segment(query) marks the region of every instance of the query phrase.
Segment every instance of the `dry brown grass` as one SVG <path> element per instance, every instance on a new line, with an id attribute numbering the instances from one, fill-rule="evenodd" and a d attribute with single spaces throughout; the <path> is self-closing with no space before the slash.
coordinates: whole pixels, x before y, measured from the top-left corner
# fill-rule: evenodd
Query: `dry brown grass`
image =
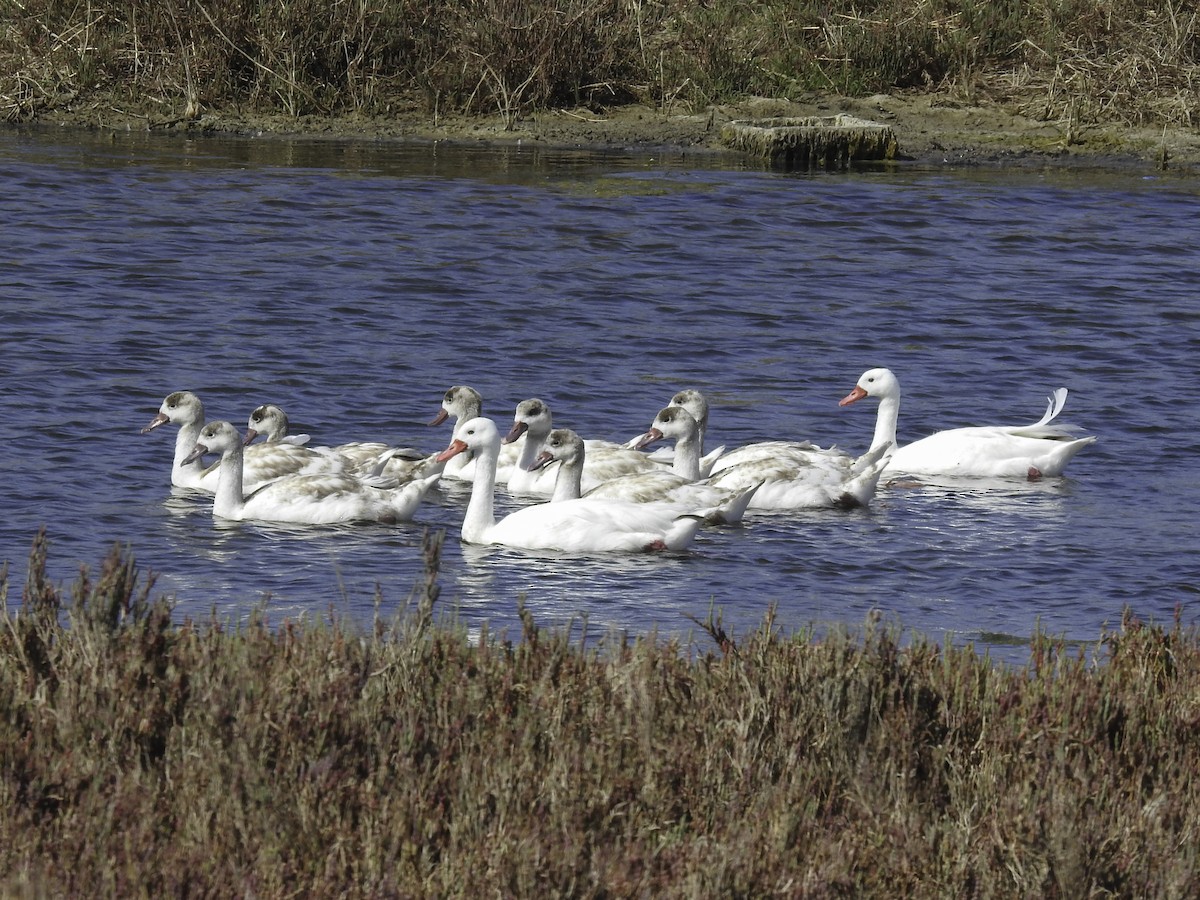
<path id="1" fill-rule="evenodd" d="M 712 619 L 702 646 L 617 636 L 577 641 L 540 629 L 525 612 L 523 634 L 468 636 L 436 615 L 436 543 L 428 545 L 430 572 L 400 616 L 364 632 L 333 617 L 323 622 L 172 623 L 170 609 L 120 550 L 66 594 L 44 580 L 45 544 L 37 541 L 20 610 L 6 613 L 0 631 L 0 887 L 5 895 L 86 896 L 816 896 L 1187 896 L 1199 876 L 1200 640 L 1190 629 L 1146 627 L 1130 619 L 1104 638 L 1093 659 L 1039 635 L 1024 668 L 997 667 L 971 650 L 899 643 L 895 632 L 868 621 L 861 635 L 784 636 L 768 620 L 753 634 L 729 635 Z"/>
<path id="2" fill-rule="evenodd" d="M 1098 123 L 1192 125 L 1199 81 L 1197 11 L 1176 0 L 1148 4 L 1124 0 L 1042 0 L 1028 4 L 997 0 L 954 0 L 749 4 L 734 0 L 695 3 L 682 0 L 488 0 L 432 5 L 412 0 L 321 2 L 314 0 L 176 0 L 158 5 L 118 0 L 5 0 L 7 14 L 0 16 L 0 117 L 20 121 L 100 97 L 144 111 L 153 125 L 193 118 L 209 107 L 291 115 L 383 115 L 418 106 L 434 117 L 448 112 L 497 113 L 510 125 L 533 109 L 580 106 L 598 108 L 635 100 L 665 108 L 706 106 L 754 95 L 795 98 L 813 91 L 857 96 L 902 90 L 947 90 L 969 102 L 986 97 L 1076 128 Z"/>

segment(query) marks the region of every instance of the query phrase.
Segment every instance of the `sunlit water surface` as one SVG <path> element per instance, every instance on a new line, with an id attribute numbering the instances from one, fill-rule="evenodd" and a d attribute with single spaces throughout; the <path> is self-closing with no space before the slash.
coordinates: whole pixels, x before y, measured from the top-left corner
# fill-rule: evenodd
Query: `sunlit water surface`
<path id="1" fill-rule="evenodd" d="M 422 534 L 445 528 L 441 605 L 474 628 L 513 629 L 521 597 L 543 625 L 586 622 L 589 632 L 686 634 L 714 608 L 734 634 L 755 628 L 774 605 L 781 629 L 861 624 L 873 609 L 911 633 L 975 644 L 997 658 L 1018 659 L 1035 629 L 1088 643 L 1129 609 L 1146 620 L 1195 622 L 1200 384 L 1200 254 L 1194 241 L 1198 186 L 1189 181 L 1105 173 L 900 170 L 808 175 L 761 171 L 703 157 L 319 142 L 76 136 L 0 133 L 0 301 L 3 311 L 0 547 L 10 566 L 9 605 L 19 604 L 29 546 L 40 527 L 49 533 L 51 575 L 67 585 L 121 542 L 184 616 L 241 619 L 263 607 L 271 620 L 336 613 L 365 622 L 395 613 L 423 577 Z M 376 438 L 436 451 L 450 433 L 427 425 L 449 385 L 472 384 L 486 397 L 485 411 L 507 426 L 517 401 L 538 395 L 585 437 L 626 438 L 641 431 L 679 387 L 701 387 L 711 398 L 710 446 L 783 436 L 865 450 L 875 421 L 873 405 L 836 406 L 868 366 L 895 369 L 905 388 L 901 441 L 950 425 L 1033 422 L 1055 386 L 1071 388 L 1064 418 L 1100 435 L 1060 479 L 964 487 L 883 487 L 869 511 L 751 515 L 743 528 L 704 531 L 689 554 L 582 558 L 463 546 L 456 540 L 468 487 L 447 484 L 403 527 L 288 528 L 214 523 L 207 500 L 169 487 L 173 431 L 138 434 L 169 391 L 195 390 L 213 417 L 243 423 L 258 403 L 279 402 L 316 444 Z"/>

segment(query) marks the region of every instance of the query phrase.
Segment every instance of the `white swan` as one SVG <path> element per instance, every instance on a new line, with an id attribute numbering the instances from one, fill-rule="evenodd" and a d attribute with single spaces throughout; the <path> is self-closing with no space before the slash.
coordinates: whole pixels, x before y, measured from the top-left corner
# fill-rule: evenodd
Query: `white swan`
<path id="1" fill-rule="evenodd" d="M 694 538 L 701 523 L 698 517 L 678 516 L 668 508 L 617 501 L 568 500 L 524 507 L 497 521 L 494 514 L 494 495 L 496 480 L 496 463 L 501 449 L 500 434 L 494 422 L 484 417 L 477 417 L 460 424 L 450 444 L 439 456 L 445 461 L 469 450 L 478 460 L 461 532 L 463 542 L 478 544 L 496 544 L 531 550 L 555 550 L 584 553 L 617 551 L 630 552 L 686 549 Z"/>
<path id="2" fill-rule="evenodd" d="M 896 437 L 901 393 L 898 379 L 888 368 L 874 368 L 864 373 L 853 390 L 838 405 L 845 406 L 867 397 L 878 398 L 879 406 L 872 448 L 885 448 L 890 454 L 886 472 L 919 475 L 966 477 L 1019 477 L 1035 480 L 1044 476 L 1059 476 L 1076 453 L 1096 440 L 1094 435 L 1081 436 L 1079 427 L 1052 423 L 1065 405 L 1067 390 L 1059 387 L 1050 398 L 1045 415 L 1038 422 L 1021 426 L 987 426 L 963 427 L 940 431 L 904 446 L 898 446 Z"/>
<path id="3" fill-rule="evenodd" d="M 750 508 L 783 510 L 867 506 L 874 496 L 884 464 L 884 450 L 872 450 L 858 459 L 817 455 L 785 455 L 775 458 L 764 456 L 721 469 L 705 480 L 706 484 L 736 493 L 758 485 L 750 500 Z M 676 457 L 686 465 L 694 466 L 695 451 L 688 448 L 696 442 L 697 427 L 693 416 L 681 407 L 667 407 L 659 413 L 643 440 L 647 444 L 665 438 L 676 439 Z"/>
<path id="4" fill-rule="evenodd" d="M 570 429 L 555 429 L 545 438 L 535 464 L 538 469 L 549 471 L 555 462 L 558 466 L 552 503 L 581 497 L 586 500 L 621 500 L 630 502 L 660 504 L 674 508 L 677 514 L 688 513 L 701 516 L 709 524 L 736 524 L 741 523 L 756 486 L 736 494 L 701 482 L 692 481 L 656 465 L 652 470 L 633 473 L 608 480 L 587 491 L 580 491 L 588 453 L 586 442 Z"/>
<path id="5" fill-rule="evenodd" d="M 190 391 L 175 391 L 162 400 L 158 414 L 140 432 L 145 434 L 168 423 L 178 426 L 170 483 L 176 486 L 214 492 L 219 479 L 218 468 L 215 464 L 206 468 L 200 458 L 189 458 L 204 423 L 204 407 L 198 397 Z M 250 490 L 283 475 L 342 472 L 345 464 L 335 457 L 293 444 L 263 444 L 249 448 L 245 454 L 245 486 Z"/>
<path id="6" fill-rule="evenodd" d="M 427 454 L 413 448 L 399 447 L 376 441 L 355 441 L 329 447 L 313 447 L 316 452 L 332 454 L 344 461 L 345 471 L 366 476 L 382 476 L 402 481 L 425 477 L 441 470 L 443 465 L 436 462 L 436 452 Z M 284 410 L 276 404 L 262 404 L 249 415 L 244 442 L 249 447 L 260 434 L 268 445 L 284 442 L 307 445 L 310 435 L 290 435 L 290 419 Z"/>
<path id="7" fill-rule="evenodd" d="M 425 494 L 441 478 L 439 473 L 390 489 L 371 486 L 354 476 L 338 473 L 284 476 L 266 484 L 247 494 L 243 491 L 243 439 L 232 423 L 219 421 L 205 425 L 185 462 L 193 462 L 210 453 L 221 455 L 217 468 L 219 477 L 213 508 L 214 516 L 234 520 L 253 520 L 299 524 L 333 524 L 357 522 L 394 523 L 411 519 Z"/>
<path id="8" fill-rule="evenodd" d="M 552 413 L 546 401 L 534 398 L 520 402 L 516 407 L 512 427 L 502 442 L 505 446 L 513 444 L 523 436 L 524 442 L 516 462 L 509 471 L 506 483 L 510 492 L 546 495 L 555 493 L 556 474 L 543 468 L 535 469 L 534 465 L 552 428 Z M 584 442 L 587 449 L 587 455 L 581 458 L 582 467 L 580 474 L 584 491 L 618 477 L 632 473 L 649 471 L 662 468 L 645 454 L 608 441 L 590 440 Z"/>
<path id="9" fill-rule="evenodd" d="M 448 418 L 454 419 L 452 429 L 456 431 L 459 424 L 482 415 L 483 402 L 482 395 L 472 387 L 457 384 L 446 391 L 441 402 L 441 410 L 428 424 L 432 426 L 440 425 Z M 475 473 L 475 461 L 472 453 L 466 452 L 447 461 L 443 469 L 443 477 L 450 480 L 473 481 Z M 507 480 L 523 446 L 523 441 L 503 446 L 498 461 L 499 478 L 502 482 Z"/>

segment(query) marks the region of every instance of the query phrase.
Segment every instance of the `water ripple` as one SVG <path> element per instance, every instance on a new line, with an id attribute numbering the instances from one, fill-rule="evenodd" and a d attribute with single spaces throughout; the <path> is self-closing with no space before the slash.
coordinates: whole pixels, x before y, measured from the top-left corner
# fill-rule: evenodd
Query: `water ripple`
<path id="1" fill-rule="evenodd" d="M 369 619 L 379 591 L 392 610 L 421 578 L 420 535 L 447 528 L 444 599 L 469 621 L 513 626 L 519 597 L 544 621 L 588 620 L 590 627 L 685 633 L 716 602 L 729 626 L 754 627 L 773 603 L 784 625 L 857 623 L 876 606 L 909 628 L 983 642 L 1012 657 L 1035 627 L 1090 640 L 1126 606 L 1161 622 L 1196 599 L 1196 398 L 1200 271 L 1190 233 L 1197 192 L 1185 183 L 1103 175 L 903 172 L 817 177 L 741 171 L 670 158 L 309 143 L 129 138 L 106 144 L 0 134 L 1 211 L 6 223 L 1 465 L 6 503 L 4 556 L 18 572 L 37 527 L 49 526 L 52 564 L 63 581 L 122 541 L 179 601 L 182 615 L 243 614 L 263 604 L 275 615 L 323 614 L 331 603 Z M 486 412 L 504 421 L 519 400 L 538 395 L 587 436 L 624 439 L 640 431 L 680 386 L 702 387 L 714 402 L 709 441 L 727 444 L 787 436 L 864 449 L 875 420 L 869 408 L 836 406 L 864 369 L 885 363 L 902 375 L 902 441 L 953 425 L 1035 420 L 1053 387 L 1072 389 L 1065 417 L 1102 435 L 1062 479 L 1035 485 L 885 487 L 868 513 L 757 515 L 744 528 L 705 532 L 689 556 L 624 560 L 536 557 L 455 542 L 466 491 L 446 485 L 407 527 L 302 531 L 214 523 L 205 500 L 168 487 L 172 435 L 137 433 L 170 390 L 199 391 L 211 415 L 242 422 L 259 402 L 280 402 L 318 443 L 379 438 L 434 450 L 449 434 L 426 426 L 447 386 L 468 382 L 484 392 Z"/>

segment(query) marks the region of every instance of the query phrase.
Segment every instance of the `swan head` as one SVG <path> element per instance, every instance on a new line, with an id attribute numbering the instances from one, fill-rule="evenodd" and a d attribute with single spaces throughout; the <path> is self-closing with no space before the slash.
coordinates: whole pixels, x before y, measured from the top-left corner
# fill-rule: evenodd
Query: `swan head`
<path id="1" fill-rule="evenodd" d="M 503 439 L 503 443 L 508 444 L 515 442 L 527 431 L 536 437 L 543 437 L 549 433 L 552 425 L 552 415 L 548 404 L 537 398 L 521 401 L 516 407 L 513 426 Z"/>
<path id="2" fill-rule="evenodd" d="M 535 461 L 530 467 L 531 472 L 542 469 L 556 462 L 560 463 L 564 466 L 582 466 L 585 451 L 583 439 L 571 429 L 560 428 L 552 430 L 544 441 L 542 450 Z"/>
<path id="3" fill-rule="evenodd" d="M 200 459 L 204 456 L 210 454 L 216 454 L 223 455 L 230 450 L 241 447 L 242 443 L 241 436 L 237 430 L 231 423 L 224 421 L 216 421 L 204 426 L 189 456 L 183 461 L 185 465 Z"/>
<path id="4" fill-rule="evenodd" d="M 500 445 L 500 434 L 494 422 L 486 417 L 475 417 L 464 422 L 458 426 L 448 447 L 436 456 L 436 461 L 445 462 L 461 453 L 469 450 L 478 455 L 489 455 L 493 461 L 498 457 Z"/>
<path id="5" fill-rule="evenodd" d="M 698 425 L 694 416 L 685 407 L 672 405 L 661 410 L 657 415 L 650 429 L 634 444 L 635 449 L 642 449 L 664 438 L 677 440 L 695 438 L 698 432 Z"/>
<path id="6" fill-rule="evenodd" d="M 265 404 L 256 408 L 249 417 L 244 442 L 248 446 L 261 434 L 265 436 L 267 443 L 280 441 L 288 435 L 290 425 L 288 417 L 281 407 L 273 404 Z"/>
<path id="7" fill-rule="evenodd" d="M 197 396 L 189 391 L 177 391 L 170 394 L 162 401 L 158 413 L 140 432 L 144 434 L 165 424 L 184 425 L 203 421 L 204 413 L 203 405 Z"/>
<path id="8" fill-rule="evenodd" d="M 669 406 L 680 406 L 689 412 L 696 421 L 698 426 L 702 429 L 706 428 L 709 416 L 709 406 L 706 396 L 700 391 L 696 389 L 685 389 L 676 393 L 671 399 Z"/>
<path id="9" fill-rule="evenodd" d="M 480 416 L 482 412 L 483 401 L 480 393 L 471 387 L 463 385 L 457 385 L 448 389 L 444 395 L 439 413 L 428 425 L 439 425 L 451 416 L 460 421 Z"/>
<path id="10" fill-rule="evenodd" d="M 878 399 L 900 399 L 900 386 L 897 378 L 889 369 L 880 367 L 868 370 L 861 376 L 853 390 L 839 402 L 839 406 L 845 406 L 867 397 Z"/>

